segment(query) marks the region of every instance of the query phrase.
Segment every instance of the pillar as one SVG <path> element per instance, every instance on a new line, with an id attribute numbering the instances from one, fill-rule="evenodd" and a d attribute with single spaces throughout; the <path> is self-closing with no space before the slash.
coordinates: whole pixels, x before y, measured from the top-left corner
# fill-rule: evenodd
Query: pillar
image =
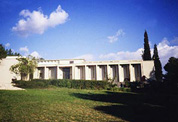
<path id="1" fill-rule="evenodd" d="M 60 79 L 59 68 L 59 66 L 55 67 L 57 68 L 57 79 Z"/>
<path id="2" fill-rule="evenodd" d="M 48 69 L 45 65 L 44 70 L 44 79 L 49 79 L 48 76 Z"/>
<path id="3" fill-rule="evenodd" d="M 109 65 L 107 65 L 107 79 L 111 79 L 111 70 Z"/>
<path id="4" fill-rule="evenodd" d="M 124 80 L 123 71 L 123 67 L 119 64 L 118 63 L 119 73 L 119 82 L 123 82 Z"/>
<path id="5" fill-rule="evenodd" d="M 132 82 L 136 80 L 135 79 L 134 68 L 132 64 L 129 64 L 130 77 L 130 81 Z"/>
<path id="6" fill-rule="evenodd" d="M 85 69 L 84 67 L 85 73 L 85 80 L 90 80 L 89 77 L 89 70 L 88 66 L 85 65 Z"/>
<path id="7" fill-rule="evenodd" d="M 59 71 L 58 73 L 60 73 L 58 75 L 59 79 L 63 79 L 63 73 L 62 68 L 58 67 Z"/>
<path id="8" fill-rule="evenodd" d="M 101 71 L 100 67 L 97 65 L 96 66 L 96 80 L 102 80 Z"/>
<path id="9" fill-rule="evenodd" d="M 36 67 L 33 74 L 33 79 L 40 79 L 36 76 L 38 76 L 38 69 Z"/>
<path id="10" fill-rule="evenodd" d="M 80 71 L 79 67 L 75 67 L 75 79 L 80 79 L 79 75 L 80 77 L 80 74 L 79 69 Z"/>
<path id="11" fill-rule="evenodd" d="M 72 79 L 75 79 L 75 66 L 72 66 Z"/>

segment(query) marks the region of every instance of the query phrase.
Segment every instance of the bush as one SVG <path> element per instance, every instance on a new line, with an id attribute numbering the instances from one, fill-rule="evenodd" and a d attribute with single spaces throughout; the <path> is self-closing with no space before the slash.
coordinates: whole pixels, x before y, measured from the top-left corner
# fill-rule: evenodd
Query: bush
<path id="1" fill-rule="evenodd" d="M 31 81 L 24 81 L 18 80 L 20 81 L 16 81 L 12 82 L 15 83 L 17 87 L 26 88 L 47 88 L 51 86 L 52 84 L 52 86 L 61 87 L 73 88 L 78 89 L 107 89 L 110 85 L 110 83 L 106 81 L 102 81 L 86 80 L 75 80 L 63 79 L 51 80 L 53 79 L 49 80 L 38 79 L 34 79 Z"/>
<path id="2" fill-rule="evenodd" d="M 50 82 L 46 80 L 42 81 L 39 80 L 35 81 L 24 81 L 18 80 L 20 81 L 13 81 L 14 84 L 15 82 L 15 86 L 23 88 L 45 88 L 49 87 L 50 83 Z"/>
<path id="3" fill-rule="evenodd" d="M 130 87 L 130 83 L 132 82 L 128 81 L 124 81 L 124 85 L 125 83 L 124 87 Z"/>
<path id="4" fill-rule="evenodd" d="M 111 88 L 108 90 L 114 91 L 118 91 L 127 92 L 131 92 L 131 88 L 127 88 L 121 87 L 122 88 L 114 87 L 112 88 Z"/>

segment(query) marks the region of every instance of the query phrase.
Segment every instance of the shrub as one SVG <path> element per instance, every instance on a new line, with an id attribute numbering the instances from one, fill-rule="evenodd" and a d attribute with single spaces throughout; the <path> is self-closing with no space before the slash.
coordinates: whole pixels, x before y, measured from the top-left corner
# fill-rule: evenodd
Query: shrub
<path id="1" fill-rule="evenodd" d="M 59 87 L 63 87 L 79 89 L 107 89 L 110 85 L 110 83 L 106 81 L 102 81 L 86 80 L 76 80 L 62 79 L 58 79 L 56 80 L 52 79 L 48 80 L 38 79 L 34 79 L 31 81 L 24 81 L 18 80 L 20 81 L 16 81 L 12 82 L 15 83 L 17 87 L 28 88 L 46 88 L 52 85 L 53 86 Z"/>
<path id="2" fill-rule="evenodd" d="M 43 81 L 37 80 L 39 81 L 24 81 L 18 80 L 20 81 L 16 81 L 12 82 L 15 83 L 15 86 L 23 88 L 45 88 L 49 87 L 50 83 L 50 82 L 45 80 Z"/>
<path id="3" fill-rule="evenodd" d="M 131 92 L 131 88 L 126 88 L 122 87 L 120 88 L 116 87 L 110 88 L 111 91 L 118 91 L 127 92 Z"/>
<path id="4" fill-rule="evenodd" d="M 128 80 L 124 81 L 124 85 L 125 83 L 124 87 L 130 87 L 130 81 L 126 81 Z"/>

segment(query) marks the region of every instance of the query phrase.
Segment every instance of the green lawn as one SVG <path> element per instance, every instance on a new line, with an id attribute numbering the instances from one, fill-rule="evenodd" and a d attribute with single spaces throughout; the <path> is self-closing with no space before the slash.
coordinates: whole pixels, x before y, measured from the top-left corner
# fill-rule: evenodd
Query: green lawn
<path id="1" fill-rule="evenodd" d="M 167 105 L 169 101 L 165 102 L 168 98 L 165 96 L 159 96 L 159 100 L 157 96 L 153 95 L 153 98 L 142 94 L 129 93 L 117 92 L 101 91 L 97 90 L 81 90 L 77 89 L 57 88 L 52 89 L 30 89 L 23 91 L 6 91 L 0 90 L 0 121 L 14 121 L 12 122 L 28 121 L 32 122 L 39 121 L 70 121 L 75 122 L 79 121 L 96 122 L 96 121 L 101 122 L 107 121 L 114 122 L 120 121 L 141 122 L 151 122 L 156 121 L 154 122 L 165 121 L 176 121 L 177 117 L 176 115 L 177 109 L 177 103 L 174 98 L 171 105 Z"/>

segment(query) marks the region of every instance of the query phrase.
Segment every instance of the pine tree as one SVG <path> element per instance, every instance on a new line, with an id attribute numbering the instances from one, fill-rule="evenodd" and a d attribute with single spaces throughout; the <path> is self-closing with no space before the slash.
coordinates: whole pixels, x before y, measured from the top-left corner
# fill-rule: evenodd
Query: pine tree
<path id="1" fill-rule="evenodd" d="M 6 58 L 7 54 L 6 50 L 5 49 L 1 43 L 0 45 L 0 60 L 4 58 Z"/>
<path id="2" fill-rule="evenodd" d="M 142 56 L 143 60 L 151 60 L 151 56 L 149 43 L 147 31 L 145 31 L 144 36 L 144 51 Z"/>
<path id="3" fill-rule="evenodd" d="M 155 77 L 157 81 L 161 82 L 162 80 L 162 68 L 161 64 L 158 53 L 157 46 L 155 43 L 154 48 L 154 52 L 153 57 L 155 68 Z"/>
<path id="4" fill-rule="evenodd" d="M 14 55 L 11 49 L 6 49 L 7 55 L 8 56 L 13 56 Z"/>
<path id="5" fill-rule="evenodd" d="M 16 53 L 18 52 L 13 53 L 12 49 L 5 49 L 3 45 L 1 43 L 0 46 L 0 60 L 7 57 L 8 56 L 20 56 L 20 53 Z"/>

